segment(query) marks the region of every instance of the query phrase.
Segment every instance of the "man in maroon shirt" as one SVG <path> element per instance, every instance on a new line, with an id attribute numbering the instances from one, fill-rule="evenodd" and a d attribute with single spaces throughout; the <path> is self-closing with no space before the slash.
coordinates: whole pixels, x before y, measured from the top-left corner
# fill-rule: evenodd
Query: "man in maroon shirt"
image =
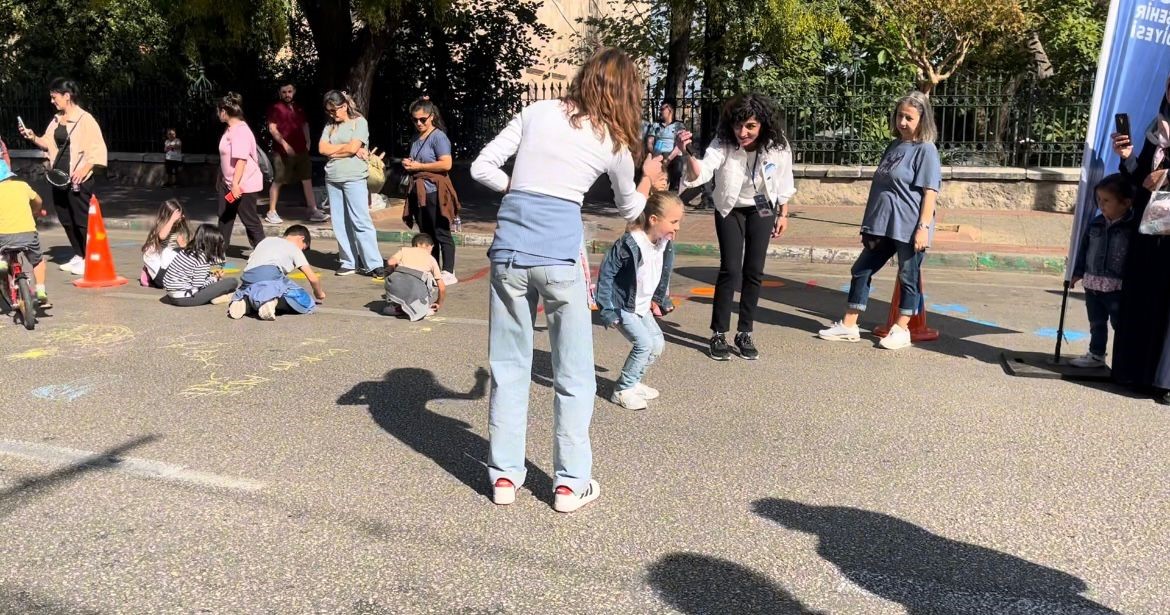
<path id="1" fill-rule="evenodd" d="M 270 188 L 269 208 L 265 221 L 271 224 L 279 224 L 283 222 L 277 213 L 277 204 L 282 185 L 298 183 L 302 185 L 305 199 L 310 215 L 309 222 L 325 222 L 329 216 L 318 210 L 312 188 L 309 152 L 309 127 L 303 109 L 294 102 L 295 88 L 292 84 L 283 84 L 278 91 L 279 99 L 268 109 L 267 126 L 273 140 L 274 179 Z"/>

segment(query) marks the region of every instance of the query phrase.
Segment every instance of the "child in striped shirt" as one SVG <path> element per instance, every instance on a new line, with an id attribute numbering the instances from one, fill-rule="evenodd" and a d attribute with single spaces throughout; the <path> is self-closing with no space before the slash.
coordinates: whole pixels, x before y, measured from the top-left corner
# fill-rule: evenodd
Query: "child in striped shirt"
<path id="1" fill-rule="evenodd" d="M 227 303 L 238 286 L 238 280 L 234 278 L 222 278 L 222 272 L 212 273 L 211 268 L 222 264 L 225 260 L 226 243 L 218 228 L 210 224 L 201 224 L 187 246 L 177 251 L 164 275 L 163 283 L 167 293 L 166 302 L 182 307 Z"/>

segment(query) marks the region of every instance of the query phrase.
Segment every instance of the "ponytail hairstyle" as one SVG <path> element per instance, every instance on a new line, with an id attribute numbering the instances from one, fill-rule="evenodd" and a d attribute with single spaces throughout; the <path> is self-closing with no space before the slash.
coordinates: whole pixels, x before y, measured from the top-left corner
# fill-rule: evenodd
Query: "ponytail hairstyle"
<path id="1" fill-rule="evenodd" d="M 432 125 L 445 133 L 447 129 L 439 110 L 438 106 L 431 100 L 429 96 L 422 96 L 411 103 L 409 109 L 409 113 L 413 115 L 417 111 L 423 111 L 432 117 Z"/>
<path id="2" fill-rule="evenodd" d="M 672 205 L 676 205 L 682 209 L 683 203 L 680 198 L 676 193 L 667 191 L 653 193 L 648 199 L 642 213 L 630 226 L 631 229 L 638 229 L 649 232 L 651 225 L 650 217 L 653 216 L 660 218 L 664 217 L 666 209 Z"/>
<path id="3" fill-rule="evenodd" d="M 364 117 L 351 97 L 347 92 L 339 90 L 331 90 L 323 96 L 323 103 L 327 111 L 330 109 L 336 109 L 344 104 L 347 108 L 347 114 L 351 119 L 355 118 Z"/>
<path id="4" fill-rule="evenodd" d="M 216 101 L 216 109 L 222 111 L 230 118 L 234 118 L 243 119 L 244 115 L 242 104 L 242 96 L 235 92 L 228 92 L 227 94 Z"/>
<path id="5" fill-rule="evenodd" d="M 226 248 L 224 238 L 219 229 L 216 225 L 204 223 L 197 228 L 191 240 L 182 252 L 192 256 L 201 257 L 210 264 L 219 264 L 226 261 Z"/>

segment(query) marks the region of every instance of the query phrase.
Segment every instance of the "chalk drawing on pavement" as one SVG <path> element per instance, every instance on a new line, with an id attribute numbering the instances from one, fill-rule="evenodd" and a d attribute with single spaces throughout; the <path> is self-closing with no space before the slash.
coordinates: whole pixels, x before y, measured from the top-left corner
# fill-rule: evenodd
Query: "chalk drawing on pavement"
<path id="1" fill-rule="evenodd" d="M 221 351 L 227 344 L 223 342 L 214 342 L 196 339 L 205 334 L 185 334 L 160 347 L 160 349 L 176 351 L 180 356 L 199 364 L 201 368 L 208 370 L 224 366 L 217 362 Z"/>
<path id="2" fill-rule="evenodd" d="M 254 374 L 247 374 L 241 378 L 221 377 L 213 372 L 202 382 L 190 385 L 181 391 L 179 395 L 185 398 L 195 398 L 217 396 L 231 397 L 250 391 L 260 384 L 269 383 L 270 379 Z"/>
<path id="3" fill-rule="evenodd" d="M 32 348 L 21 352 L 9 354 L 4 358 L 9 362 L 15 362 L 25 360 L 36 360 L 56 356 L 58 348 L 53 347 L 44 347 L 40 348 Z"/>
<path id="4" fill-rule="evenodd" d="M 80 379 L 69 383 L 47 385 L 36 388 L 31 391 L 32 396 L 48 401 L 61 402 L 72 402 L 92 392 L 102 385 L 118 381 L 119 377 L 115 375 L 99 375 Z"/>
<path id="5" fill-rule="evenodd" d="M 1070 330 L 1064 330 L 1064 337 L 1067 341 L 1072 342 L 1080 341 L 1089 337 L 1088 333 L 1082 331 Z M 1058 331 L 1054 328 L 1041 328 L 1034 331 L 1034 335 L 1046 338 L 1056 339 Z"/>

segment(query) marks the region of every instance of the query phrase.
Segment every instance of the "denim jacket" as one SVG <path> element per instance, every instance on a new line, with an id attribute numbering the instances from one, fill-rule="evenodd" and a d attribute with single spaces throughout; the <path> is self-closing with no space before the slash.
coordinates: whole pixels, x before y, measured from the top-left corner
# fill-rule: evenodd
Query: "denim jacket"
<path id="1" fill-rule="evenodd" d="M 623 310 L 630 312 L 634 310 L 637 292 L 637 269 L 642 261 L 641 251 L 636 240 L 628 231 L 612 245 L 600 267 L 595 299 L 600 309 L 600 317 L 607 328 L 621 319 L 619 312 Z M 662 276 L 652 299 L 666 312 L 674 309 L 673 303 L 668 294 L 670 276 L 673 265 L 673 242 L 668 242 L 664 251 Z"/>
<path id="2" fill-rule="evenodd" d="M 1082 277 L 1086 274 L 1117 279 L 1123 278 L 1126 257 L 1131 239 L 1137 228 L 1137 222 L 1132 208 L 1117 222 L 1110 225 L 1103 215 L 1098 215 L 1090 222 L 1078 251 L 1078 255 L 1073 272 L 1073 277 Z"/>

